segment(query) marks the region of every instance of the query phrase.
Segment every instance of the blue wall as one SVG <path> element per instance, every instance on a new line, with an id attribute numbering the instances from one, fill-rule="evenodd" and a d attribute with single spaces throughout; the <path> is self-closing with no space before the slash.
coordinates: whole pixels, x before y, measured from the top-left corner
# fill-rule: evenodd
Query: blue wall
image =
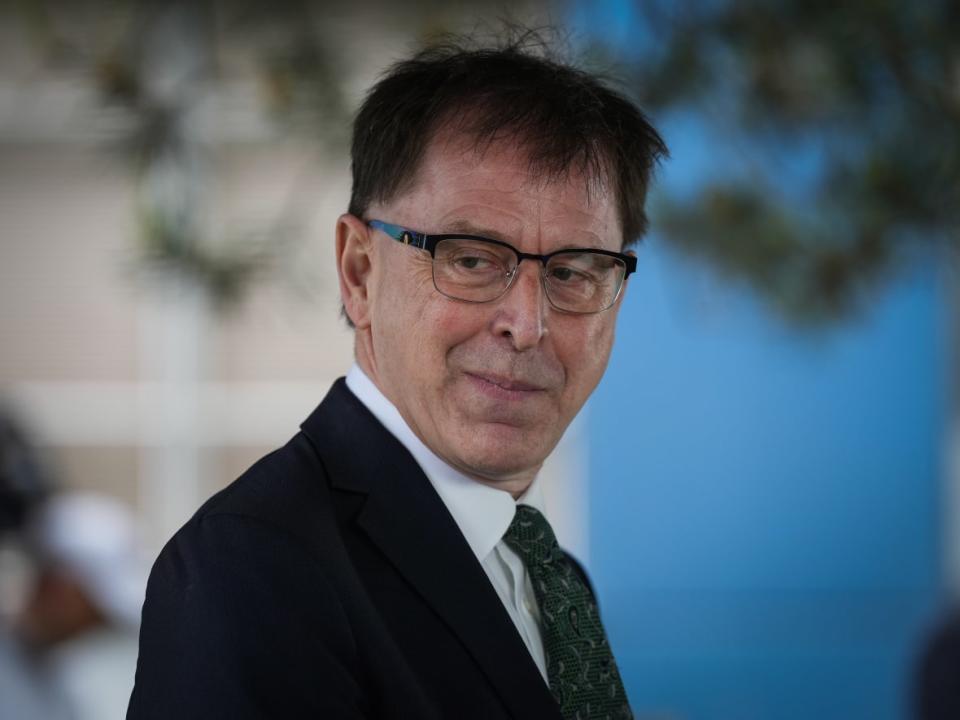
<path id="1" fill-rule="evenodd" d="M 940 596 L 940 480 L 946 397 L 944 294 L 931 267 L 917 262 L 859 319 L 819 333 L 790 331 L 743 290 L 719 283 L 710 272 L 663 249 L 654 236 L 640 251 L 640 267 L 627 292 L 609 372 L 589 405 L 592 571 L 601 596 L 604 616 L 635 710 L 694 720 L 904 718 L 910 668 L 921 635 Z"/>
<path id="2" fill-rule="evenodd" d="M 588 408 L 590 459 L 591 568 L 612 642 L 637 715 L 698 720 L 889 720 L 906 717 L 912 665 L 941 597 L 941 490 L 947 410 L 946 295 L 932 262 L 917 257 L 902 265 L 896 279 L 855 319 L 816 333 L 790 330 L 745 289 L 719 280 L 710 270 L 666 250 L 654 234 L 640 250 L 639 270 L 626 295 L 610 369 Z M 693 110 L 655 119 L 673 152 L 657 183 L 680 197 L 695 192 L 706 180 L 745 171 L 742 142 L 732 144 L 711 119 Z M 627 62 L 652 41 L 632 0 L 572 1 L 567 17 L 578 38 L 600 40 Z M 778 190 L 801 203 L 824 158 L 801 144 L 750 150 L 754 162 L 775 148 Z"/>

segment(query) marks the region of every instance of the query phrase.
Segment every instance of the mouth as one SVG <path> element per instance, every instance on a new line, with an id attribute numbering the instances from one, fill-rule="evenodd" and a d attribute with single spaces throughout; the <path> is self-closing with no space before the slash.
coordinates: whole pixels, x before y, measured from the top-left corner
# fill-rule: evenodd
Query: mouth
<path id="1" fill-rule="evenodd" d="M 527 381 L 505 377 L 487 373 L 480 373 L 465 372 L 466 376 L 483 391 L 508 398 L 513 397 L 519 398 L 528 397 L 532 394 L 546 391 L 545 387 Z"/>

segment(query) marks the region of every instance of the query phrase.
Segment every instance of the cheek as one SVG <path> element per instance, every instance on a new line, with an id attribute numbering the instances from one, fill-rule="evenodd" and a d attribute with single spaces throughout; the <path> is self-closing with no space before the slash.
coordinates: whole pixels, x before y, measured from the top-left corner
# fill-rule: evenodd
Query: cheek
<path id="1" fill-rule="evenodd" d="M 596 321 L 577 328 L 566 328 L 566 334 L 562 330 L 556 334 L 563 339 L 558 350 L 561 354 L 560 359 L 566 370 L 567 375 L 568 391 L 574 402 L 582 403 L 595 387 L 604 373 L 613 343 L 613 323 Z"/>
<path id="2" fill-rule="evenodd" d="M 426 309 L 431 305 L 433 291 L 432 280 L 428 274 L 425 279 L 420 268 L 404 268 L 400 266 L 397 273 L 391 274 L 387 273 L 379 278 L 375 285 L 375 296 L 374 301 L 379 328 L 375 324 L 374 331 L 381 339 L 381 346 L 393 353 L 408 354 L 415 352 L 419 337 L 428 332 L 430 325 L 425 320 Z"/>
<path id="3" fill-rule="evenodd" d="M 445 358 L 458 347 L 482 335 L 488 322 L 488 314 L 482 305 L 467 304 L 451 300 L 435 293 L 435 297 L 422 307 L 415 320 L 416 332 L 432 354 L 433 361 L 439 356 Z"/>

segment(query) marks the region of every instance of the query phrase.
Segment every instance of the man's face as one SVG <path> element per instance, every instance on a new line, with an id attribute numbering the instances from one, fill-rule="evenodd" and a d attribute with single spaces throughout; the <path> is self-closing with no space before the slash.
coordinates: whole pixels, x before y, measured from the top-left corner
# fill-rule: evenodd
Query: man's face
<path id="1" fill-rule="evenodd" d="M 603 375 L 609 357 L 619 305 L 594 315 L 571 315 L 555 310 L 546 298 L 540 281 L 541 263 L 522 261 L 514 284 L 503 297 L 488 303 L 468 303 L 448 298 L 434 289 L 430 253 L 398 243 L 384 234 L 369 229 L 370 269 L 368 291 L 369 328 L 359 327 L 358 359 L 419 438 L 440 457 L 473 477 L 515 492 L 523 491 Z M 529 174 L 526 155 L 512 144 L 494 144 L 480 156 L 461 138 L 441 134 L 429 147 L 413 187 L 391 202 L 370 208 L 368 216 L 425 233 L 464 232 L 506 241 L 524 252 L 544 254 L 567 246 L 620 250 L 622 236 L 613 194 L 578 175 L 547 185 Z"/>

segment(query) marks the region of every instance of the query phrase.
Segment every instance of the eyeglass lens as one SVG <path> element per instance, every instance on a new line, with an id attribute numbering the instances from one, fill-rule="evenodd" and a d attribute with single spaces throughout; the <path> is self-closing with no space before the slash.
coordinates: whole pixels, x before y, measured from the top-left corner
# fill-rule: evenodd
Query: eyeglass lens
<path id="1" fill-rule="evenodd" d="M 435 249 L 433 265 L 434 282 L 438 291 L 452 298 L 475 302 L 491 301 L 503 294 L 513 281 L 517 268 L 517 256 L 510 248 L 493 243 L 466 239 L 447 239 L 439 242 Z M 566 311 L 584 313 L 601 311 L 611 306 L 616 299 L 625 274 L 625 265 L 621 260 L 604 254 L 582 251 L 556 254 L 550 258 L 543 273 L 543 285 L 548 298 L 555 307 Z"/>

